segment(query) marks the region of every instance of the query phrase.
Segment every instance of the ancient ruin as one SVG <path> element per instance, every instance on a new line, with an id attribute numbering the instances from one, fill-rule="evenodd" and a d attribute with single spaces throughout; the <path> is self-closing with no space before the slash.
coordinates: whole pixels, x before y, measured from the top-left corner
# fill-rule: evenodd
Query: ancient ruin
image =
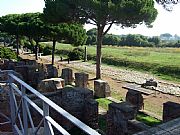
<path id="1" fill-rule="evenodd" d="M 110 135 L 120 135 L 133 134 L 137 135 L 150 134 L 161 133 L 166 134 L 170 132 L 174 135 L 178 135 L 180 127 L 179 121 L 180 113 L 180 104 L 171 102 L 164 103 L 163 108 L 163 122 L 167 122 L 152 128 L 145 124 L 136 120 L 136 118 L 138 111 L 144 109 L 144 103 L 143 94 L 148 95 L 152 95 L 155 93 L 149 90 L 136 85 L 129 85 L 123 86 L 128 90 L 126 94 L 126 102 L 115 103 L 116 99 L 112 101 L 114 102 L 110 104 L 105 118 L 106 124 L 106 130 L 105 132 L 99 129 L 100 128 L 98 106 L 98 102 L 94 98 L 94 96 L 100 98 L 111 97 L 110 86 L 106 81 L 100 80 L 94 80 L 94 92 L 88 88 L 89 79 L 89 75 L 85 73 L 79 72 L 74 74 L 75 78 L 74 80 L 73 75 L 73 70 L 69 68 L 62 69 L 61 76 L 62 78 L 58 77 L 58 73 L 57 69 L 49 64 L 41 64 L 34 61 L 23 60 L 19 62 L 11 62 L 5 61 L 1 62 L 1 69 L 12 69 L 17 72 L 9 71 L 11 72 L 28 83 L 42 93 L 51 100 L 71 114 L 89 126 L 97 130 L 103 134 Z M 1 121 L 5 121 L 10 122 L 4 116 L 10 117 L 8 98 L 8 92 L 9 87 L 2 83 L 1 82 L 0 95 L 0 99 L 1 107 L 0 105 L 1 114 L 5 114 L 5 116 L 0 115 Z M 52 118 L 62 125 L 65 129 L 69 131 L 75 127 L 73 123 L 69 121 L 65 118 L 60 116 L 57 112 L 52 109 L 48 111 L 52 114 Z M 41 119 L 40 115 L 30 107 L 30 111 L 34 122 L 36 126 L 40 123 Z M 28 93 L 28 97 L 39 106 L 43 109 L 43 102 L 38 98 L 34 94 Z M 1 80 L 8 80 L 8 72 L 1 70 L 1 74 L 0 76 Z M 20 103 L 21 101 L 20 97 L 16 96 L 17 102 Z M 44 130 L 42 126 L 40 132 Z M 22 88 L 18 84 L 17 87 Z"/>

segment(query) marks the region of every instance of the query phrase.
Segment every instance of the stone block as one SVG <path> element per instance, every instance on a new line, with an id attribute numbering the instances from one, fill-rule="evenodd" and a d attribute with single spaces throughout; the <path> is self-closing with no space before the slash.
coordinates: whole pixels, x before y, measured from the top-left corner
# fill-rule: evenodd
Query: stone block
<path id="1" fill-rule="evenodd" d="M 82 88 L 66 88 L 62 90 L 61 99 L 61 104 L 60 106 L 77 118 L 86 123 L 88 123 L 92 125 L 96 125 L 97 124 L 93 124 L 92 121 L 86 122 L 87 119 L 88 121 L 89 120 L 87 114 L 85 115 L 86 111 L 85 112 L 86 100 L 92 99 L 93 97 L 93 92 L 91 90 Z M 74 125 L 62 117 L 63 118 L 60 118 L 61 123 L 63 123 L 63 125 L 68 129 L 70 129 L 75 126 Z M 96 119 L 91 117 L 93 120 Z M 86 115 L 86 119 L 85 119 L 84 115 L 85 117 Z M 89 105 L 90 107 L 90 104 Z M 93 110 L 92 111 L 93 113 Z"/>
<path id="2" fill-rule="evenodd" d="M 137 107 L 138 111 L 139 110 L 143 109 L 144 103 L 143 97 L 141 93 L 141 92 L 130 90 L 129 89 L 126 95 L 126 102 L 128 102 Z"/>
<path id="3" fill-rule="evenodd" d="M 107 130 L 106 128 L 107 132 L 107 135 L 124 135 L 128 133 L 128 118 L 127 118 L 124 116 L 124 112 L 123 112 L 122 111 L 122 105 L 120 104 L 115 103 L 111 103 L 110 105 L 109 103 L 109 109 L 107 113 Z M 124 111 L 124 108 L 123 110 Z"/>
<path id="4" fill-rule="evenodd" d="M 56 67 L 51 64 L 43 64 L 43 68 L 44 74 L 45 79 L 51 78 L 55 78 L 58 77 L 58 72 Z"/>
<path id="5" fill-rule="evenodd" d="M 136 110 L 135 106 L 134 106 L 131 104 L 127 102 L 123 102 L 119 103 L 113 103 L 109 104 L 109 108 L 110 110 L 114 110 L 114 111 L 118 110 L 123 114 L 125 119 L 130 120 L 134 119 L 135 118 L 137 114 L 137 110 Z"/>
<path id="6" fill-rule="evenodd" d="M 39 71 L 39 67 L 36 65 L 24 65 L 20 66 L 16 66 L 15 68 L 15 71 L 22 75 L 24 79 L 24 81 L 34 88 L 37 88 L 37 86 L 41 79 L 40 78 L 41 76 Z"/>
<path id="7" fill-rule="evenodd" d="M 17 67 L 18 66 L 26 65 L 26 62 L 24 61 L 18 61 L 17 63 Z"/>
<path id="8" fill-rule="evenodd" d="M 180 104 L 179 103 L 169 102 L 171 101 L 164 103 L 163 106 L 163 121 L 166 122 L 174 119 L 180 117 Z"/>
<path id="9" fill-rule="evenodd" d="M 134 105 L 133 107 L 130 103 L 126 102 L 121 102 L 123 103 L 113 103 L 109 104 L 109 109 L 107 115 L 107 135 L 123 135 L 128 134 L 128 120 L 134 119 L 136 115 L 137 111 L 135 110 Z"/>
<path id="10" fill-rule="evenodd" d="M 14 70 L 16 65 L 17 65 L 17 62 L 9 61 L 7 66 L 7 70 Z"/>
<path id="11" fill-rule="evenodd" d="M 27 65 L 36 65 L 37 64 L 36 60 L 28 60 Z"/>
<path id="12" fill-rule="evenodd" d="M 83 115 L 84 113 L 84 120 L 86 123 L 86 124 L 95 129 L 98 129 L 99 125 L 98 127 L 98 102 L 93 99 L 89 99 L 85 101 L 84 111 Z"/>
<path id="13" fill-rule="evenodd" d="M 110 97 L 110 93 L 111 93 L 109 84 L 105 81 L 101 80 L 95 80 L 94 83 L 94 88 L 95 96 L 98 97 L 104 98 L 105 97 Z"/>
<path id="14" fill-rule="evenodd" d="M 38 85 L 38 90 L 44 92 L 53 92 L 58 90 L 59 89 L 63 88 L 65 84 L 64 83 L 64 79 L 60 78 L 52 78 L 48 79 L 45 79 L 41 81 Z"/>
<path id="15" fill-rule="evenodd" d="M 68 68 L 63 68 L 65 69 L 62 69 L 61 79 L 62 77 L 65 81 L 65 83 L 66 85 L 70 84 L 71 85 L 73 81 L 73 73 L 72 69 Z"/>
<path id="16" fill-rule="evenodd" d="M 87 88 L 89 76 L 88 74 L 82 72 L 80 73 L 75 73 L 75 86 L 78 87 Z"/>
<path id="17" fill-rule="evenodd" d="M 28 67 L 26 66 L 16 66 L 15 69 L 15 71 L 19 73 L 23 76 L 24 80 L 24 81 L 28 83 Z"/>

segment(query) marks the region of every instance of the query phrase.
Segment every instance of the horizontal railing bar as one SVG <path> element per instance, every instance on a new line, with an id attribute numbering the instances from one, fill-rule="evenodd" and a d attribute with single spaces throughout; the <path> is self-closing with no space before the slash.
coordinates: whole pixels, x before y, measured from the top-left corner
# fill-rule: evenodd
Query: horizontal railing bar
<path id="1" fill-rule="evenodd" d="M 45 119 L 51 123 L 54 127 L 64 135 L 71 135 L 63 128 L 55 121 L 49 116 L 46 116 Z"/>
<path id="2" fill-rule="evenodd" d="M 24 98 L 32 107 L 38 111 L 41 116 L 43 116 L 43 110 L 32 101 L 27 97 L 25 96 Z"/>
<path id="3" fill-rule="evenodd" d="M 26 83 L 14 75 L 10 73 L 9 75 L 18 82 L 22 85 L 29 90 L 39 98 L 50 106 L 64 117 L 70 121 L 85 132 L 90 135 L 101 135 L 98 132 L 88 126 L 72 115 L 60 107 L 52 101 L 43 95 L 39 92 L 37 91 Z"/>

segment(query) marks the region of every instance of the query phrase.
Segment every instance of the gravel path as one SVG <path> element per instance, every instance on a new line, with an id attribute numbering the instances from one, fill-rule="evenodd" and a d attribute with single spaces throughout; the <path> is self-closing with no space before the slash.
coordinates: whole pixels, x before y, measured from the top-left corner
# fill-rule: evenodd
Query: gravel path
<path id="1" fill-rule="evenodd" d="M 146 79 L 149 79 L 154 78 L 158 83 L 158 87 L 155 89 L 163 93 L 166 93 L 178 96 L 180 96 L 180 86 L 179 84 L 171 83 L 164 81 L 160 80 L 156 78 L 152 75 L 145 73 L 144 73 L 137 71 L 126 69 L 122 69 L 105 65 L 103 65 L 102 64 L 101 69 L 102 74 L 110 77 L 115 80 L 119 80 L 127 82 L 132 83 L 140 84 L 145 83 Z M 74 61 L 73 63 L 71 60 L 70 64 L 68 64 L 67 63 L 67 61 L 65 62 L 59 62 L 61 64 L 65 64 L 69 67 L 75 68 L 82 69 L 85 71 L 95 72 L 95 65 L 87 62 Z M 47 58 L 46 56 L 44 57 L 50 61 L 51 61 L 51 57 L 48 56 Z M 57 63 L 59 59 L 60 58 L 55 58 L 55 60 Z"/>

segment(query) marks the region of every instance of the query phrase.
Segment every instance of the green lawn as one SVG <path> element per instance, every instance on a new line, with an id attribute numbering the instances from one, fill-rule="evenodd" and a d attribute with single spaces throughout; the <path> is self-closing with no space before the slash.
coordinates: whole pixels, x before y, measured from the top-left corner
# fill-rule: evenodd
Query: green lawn
<path id="1" fill-rule="evenodd" d="M 150 126 L 155 126 L 162 123 L 162 121 L 147 115 L 143 113 L 138 113 L 137 117 L 136 118 L 137 120 L 142 122 Z"/>
<path id="2" fill-rule="evenodd" d="M 102 51 L 102 62 L 106 64 L 115 66 L 119 67 L 132 68 L 136 70 L 145 71 L 150 72 L 159 76 L 163 79 L 170 80 L 178 82 L 180 82 L 180 48 L 157 48 L 129 47 L 123 47 L 107 46 L 103 46 Z M 73 49 L 74 47 L 68 44 L 63 44 L 59 43 L 56 45 L 56 49 L 59 50 L 58 55 L 62 55 L 62 54 L 66 55 L 69 51 Z M 96 46 L 89 46 L 87 47 L 88 53 L 88 59 L 91 60 L 95 60 L 96 54 Z M 81 46 L 82 49 L 85 46 Z"/>
<path id="3" fill-rule="evenodd" d="M 162 65 L 169 65 L 180 66 L 180 48 L 152 48 L 134 47 L 116 47 L 104 46 L 102 49 L 102 56 L 105 57 L 113 57 L 118 58 L 125 59 L 138 62 L 143 62 L 154 63 Z M 57 44 L 56 49 L 67 50 L 72 50 L 74 47 L 70 45 L 66 44 L 59 44 L 61 43 Z M 96 53 L 96 47 L 94 46 L 88 46 L 88 54 L 95 55 Z M 82 47 L 84 47 L 83 45 Z"/>

